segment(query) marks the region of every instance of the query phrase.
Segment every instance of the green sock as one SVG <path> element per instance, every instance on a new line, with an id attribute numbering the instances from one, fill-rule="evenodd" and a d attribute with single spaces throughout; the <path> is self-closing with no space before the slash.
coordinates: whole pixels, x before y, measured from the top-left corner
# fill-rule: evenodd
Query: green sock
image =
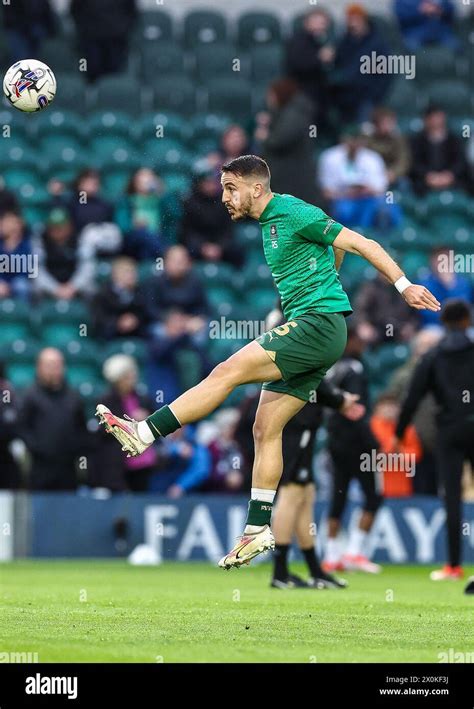
<path id="1" fill-rule="evenodd" d="M 249 502 L 247 519 L 246 521 L 246 525 L 259 526 L 270 525 L 273 503 L 257 500 L 250 500 Z"/>
<path id="2" fill-rule="evenodd" d="M 168 405 L 165 405 L 147 418 L 146 421 L 155 437 L 163 436 L 163 437 L 175 431 L 182 426 L 171 410 Z"/>

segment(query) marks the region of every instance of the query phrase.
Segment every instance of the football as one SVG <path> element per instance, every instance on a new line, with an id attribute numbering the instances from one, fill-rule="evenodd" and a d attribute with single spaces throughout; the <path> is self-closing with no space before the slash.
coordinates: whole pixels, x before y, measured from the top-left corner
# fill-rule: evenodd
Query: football
<path id="1" fill-rule="evenodd" d="M 6 72 L 3 83 L 4 94 L 13 107 L 24 112 L 35 112 L 44 109 L 53 101 L 56 91 L 56 80 L 52 71 L 46 64 L 34 59 L 24 59 L 13 64 Z"/>

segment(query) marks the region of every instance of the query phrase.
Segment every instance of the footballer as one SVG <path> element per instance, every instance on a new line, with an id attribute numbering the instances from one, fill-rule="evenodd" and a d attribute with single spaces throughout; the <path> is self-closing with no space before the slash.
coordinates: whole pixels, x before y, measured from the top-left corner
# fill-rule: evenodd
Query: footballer
<path id="1" fill-rule="evenodd" d="M 441 304 L 425 287 L 410 283 L 403 272 L 379 243 L 345 227 L 329 217 L 319 208 L 287 194 L 272 193 L 270 185 L 270 171 L 266 162 L 258 156 L 244 155 L 224 164 L 221 171 L 222 201 L 233 221 L 251 217 L 261 224 L 265 257 L 280 295 L 285 323 L 269 330 L 217 365 L 205 379 L 141 422 L 115 416 L 104 404 L 96 406 L 99 419 L 130 456 L 139 455 L 159 437 L 168 435 L 182 426 L 202 419 L 215 410 L 237 386 L 254 382 L 263 383 L 253 428 L 255 453 L 252 475 L 251 496 L 245 528 L 235 545 L 219 562 L 220 567 L 228 569 L 248 563 L 259 554 L 273 548 L 275 544 L 270 525 L 274 497 L 282 472 L 282 431 L 288 421 L 304 407 L 330 367 L 341 357 L 345 349 L 347 332 L 345 318 L 353 311 L 337 272 L 346 251 L 363 257 L 387 278 L 411 307 L 438 312 Z"/>

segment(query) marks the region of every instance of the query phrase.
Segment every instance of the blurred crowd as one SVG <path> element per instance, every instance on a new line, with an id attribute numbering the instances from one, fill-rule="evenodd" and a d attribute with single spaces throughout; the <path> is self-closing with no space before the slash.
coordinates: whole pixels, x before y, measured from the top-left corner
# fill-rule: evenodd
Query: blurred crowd
<path id="1" fill-rule="evenodd" d="M 125 193 L 113 204 L 101 194 L 101 173 L 94 168 L 82 170 L 72 185 L 55 178 L 48 183 L 50 202 L 46 224 L 35 230 L 24 219 L 16 195 L 3 186 L 0 190 L 0 257 L 37 257 L 39 274 L 33 279 L 25 272 L 0 272 L 0 300 L 22 300 L 33 308 L 46 301 L 81 301 L 88 306 L 93 340 L 105 344 L 123 338 L 136 338 L 144 342 L 148 353 L 147 389 L 140 387 L 137 363 L 129 354 L 114 354 L 103 363 L 103 380 L 108 388 L 101 401 L 113 410 L 140 419 L 204 377 L 215 363 L 208 353 L 208 323 L 214 314 L 198 264 L 226 264 L 237 271 L 245 268 L 248 256 L 220 202 L 220 167 L 225 161 L 252 151 L 270 162 L 273 191 L 291 194 L 324 207 L 332 217 L 350 227 L 370 230 L 383 240 L 405 220 L 401 205 L 385 197 L 390 190 L 418 199 L 450 189 L 471 197 L 474 193 L 474 162 L 469 143 L 451 130 L 445 110 L 435 104 L 425 108 L 418 133 L 406 134 L 400 129 L 396 112 L 385 104 L 392 76 L 360 73 L 361 55 L 389 55 L 391 45 L 360 3 L 347 7 L 344 35 L 336 38 L 330 12 L 314 7 L 286 44 L 286 74 L 269 84 L 265 109 L 255 115 L 252 129 L 236 123 L 224 129 L 218 150 L 202 155 L 194 164 L 192 187 L 184 199 L 169 191 L 158 167 L 133 169 Z M 14 391 L 3 366 L 0 379 L 0 487 L 27 487 L 38 490 L 73 490 L 83 486 L 120 491 L 155 491 L 175 498 L 193 491 L 234 492 L 248 488 L 252 461 L 252 440 L 249 413 L 256 400 L 253 393 L 238 407 L 228 407 L 196 426 L 185 426 L 135 459 L 127 459 L 113 440 L 89 424 L 80 394 L 68 383 L 65 359 L 59 348 L 45 347 L 38 356 L 35 381 L 23 391 Z M 389 445 L 410 375 L 418 358 L 438 341 L 443 330 L 437 313 L 411 311 L 380 276 L 360 280 L 354 300 L 352 355 L 358 357 L 387 342 L 409 344 L 412 357 L 393 373 L 387 389 L 373 407 L 368 403 L 373 429 L 381 447 Z M 135 0 L 72 1 L 71 11 L 82 48 L 92 60 L 88 78 L 94 82 L 100 75 L 122 70 L 127 58 L 127 36 L 136 16 Z M 453 27 L 453 4 L 448 0 L 395 0 L 394 7 L 407 48 L 413 51 L 427 44 L 460 49 Z M 416 479 L 387 485 L 386 494 L 436 493 L 432 452 L 435 438 L 434 401 L 427 397 L 404 444 L 423 461 Z M 22 21 L 25 3 L 17 0 L 6 27 L 13 56 L 35 56 L 40 42 L 55 33 L 55 18 L 47 0 L 37 2 L 25 28 Z M 474 303 L 472 283 L 466 275 L 440 269 L 440 257 L 449 250 L 439 243 L 433 250 L 423 282 L 442 303 L 451 297 Z M 316 161 L 308 125 L 331 137 L 328 107 L 338 111 L 342 128 Z M 107 279 L 100 278 L 99 265 L 105 259 L 111 265 Z M 149 262 L 153 266 L 143 279 L 140 268 Z"/>

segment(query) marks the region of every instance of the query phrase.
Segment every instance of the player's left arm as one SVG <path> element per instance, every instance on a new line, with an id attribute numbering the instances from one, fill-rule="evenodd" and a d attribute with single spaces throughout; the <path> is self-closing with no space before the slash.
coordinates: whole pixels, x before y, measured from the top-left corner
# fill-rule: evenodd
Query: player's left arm
<path id="1" fill-rule="evenodd" d="M 409 306 L 419 310 L 425 309 L 436 312 L 440 310 L 441 305 L 428 289 L 421 285 L 411 284 L 399 266 L 379 243 L 345 227 L 343 227 L 333 242 L 333 247 L 348 252 L 358 255 L 363 257 L 381 273 L 398 289 Z"/>
<path id="2" fill-rule="evenodd" d="M 339 272 L 341 266 L 345 255 L 345 251 L 343 249 L 339 248 L 333 246 L 334 253 L 335 259 L 335 270 Z"/>

